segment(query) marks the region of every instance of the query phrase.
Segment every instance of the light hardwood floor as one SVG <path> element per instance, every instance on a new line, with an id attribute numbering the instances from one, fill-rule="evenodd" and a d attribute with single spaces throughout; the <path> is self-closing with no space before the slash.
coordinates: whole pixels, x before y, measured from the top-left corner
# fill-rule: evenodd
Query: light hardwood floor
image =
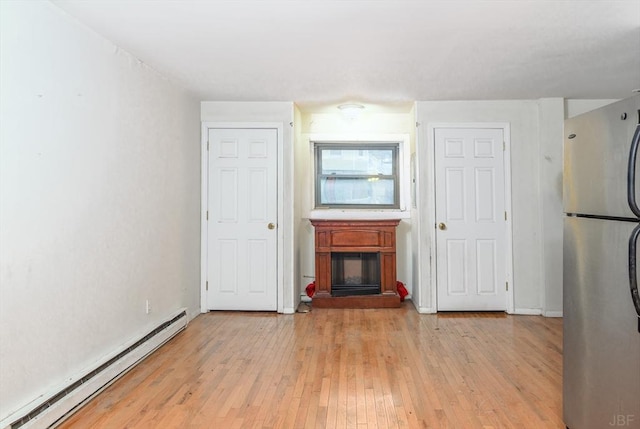
<path id="1" fill-rule="evenodd" d="M 180 334 L 101 394 L 63 424 L 64 428 L 458 428 L 563 428 L 561 400 L 562 320 L 535 316 L 511 316 L 498 313 L 418 314 L 409 302 L 399 309 L 313 309 L 310 313 L 289 315 L 263 313 L 213 312 L 199 316 Z"/>

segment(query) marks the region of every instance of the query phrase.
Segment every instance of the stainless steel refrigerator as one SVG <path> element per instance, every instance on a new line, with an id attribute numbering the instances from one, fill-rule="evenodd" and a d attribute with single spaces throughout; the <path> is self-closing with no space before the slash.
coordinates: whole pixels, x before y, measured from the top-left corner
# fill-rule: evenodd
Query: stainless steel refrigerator
<path id="1" fill-rule="evenodd" d="M 640 233 L 640 164 L 637 160 L 640 142 L 640 95 L 639 95 L 569 119 L 565 120 L 563 193 L 564 209 L 563 382 L 563 412 L 565 425 L 571 429 L 592 429 L 615 428 L 640 429 L 640 299 L 637 286 L 638 240 Z"/>

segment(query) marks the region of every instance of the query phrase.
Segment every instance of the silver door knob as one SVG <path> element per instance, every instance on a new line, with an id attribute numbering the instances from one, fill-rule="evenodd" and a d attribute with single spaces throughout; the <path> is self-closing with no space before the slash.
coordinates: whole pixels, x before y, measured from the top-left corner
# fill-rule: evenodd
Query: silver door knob
<path id="1" fill-rule="evenodd" d="M 268 225 L 268 229 L 272 230 L 275 229 L 275 224 L 273 223 L 269 223 Z"/>
<path id="2" fill-rule="evenodd" d="M 441 223 L 438 224 L 438 228 L 441 230 L 446 230 L 447 228 L 446 224 L 441 222 Z"/>

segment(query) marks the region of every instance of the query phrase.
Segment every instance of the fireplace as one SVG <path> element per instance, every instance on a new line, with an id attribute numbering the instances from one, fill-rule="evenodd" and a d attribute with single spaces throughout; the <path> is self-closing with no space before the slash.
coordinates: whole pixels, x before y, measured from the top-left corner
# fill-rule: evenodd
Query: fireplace
<path id="1" fill-rule="evenodd" d="M 316 292 L 313 298 L 313 307 L 364 308 L 400 307 L 400 299 L 396 285 L 396 230 L 399 220 L 314 220 L 310 220 L 315 229 Z"/>

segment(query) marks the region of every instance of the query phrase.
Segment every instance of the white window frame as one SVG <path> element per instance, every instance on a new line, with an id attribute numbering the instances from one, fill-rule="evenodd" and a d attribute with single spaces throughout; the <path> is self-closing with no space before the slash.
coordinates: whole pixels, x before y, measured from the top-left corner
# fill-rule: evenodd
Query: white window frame
<path id="1" fill-rule="evenodd" d="M 314 150 L 315 168 L 314 184 L 315 196 L 314 207 L 320 209 L 343 209 L 350 208 L 359 210 L 374 209 L 398 209 L 400 198 L 400 181 L 399 172 L 401 168 L 399 161 L 399 143 L 389 143 L 385 144 L 377 142 L 373 144 L 366 142 L 345 142 L 326 144 L 315 141 Z M 372 150 L 376 150 L 377 145 L 381 149 L 393 152 L 392 156 L 393 162 L 392 174 L 386 174 L 383 178 L 393 180 L 393 202 L 390 204 L 363 204 L 359 205 L 344 203 L 329 203 L 323 204 L 319 202 L 318 193 L 322 187 L 318 182 L 319 176 L 323 176 L 318 172 L 318 166 L 323 163 L 318 154 L 321 150 L 325 153 L 335 150 L 344 151 L 353 151 L 357 149 L 360 152 Z M 371 177 L 380 177 L 373 174 L 361 173 L 354 176 L 373 178 Z M 355 177 L 347 174 L 336 174 L 335 177 L 344 178 Z M 326 179 L 328 175 L 323 175 Z"/>
<path id="2" fill-rule="evenodd" d="M 410 218 L 410 134 L 365 134 L 351 135 L 329 134 L 311 134 L 309 138 L 310 161 L 309 170 L 311 172 L 309 193 L 310 197 L 308 203 L 311 210 L 308 218 L 337 219 L 373 219 L 396 218 Z M 315 208 L 316 176 L 315 144 L 333 144 L 350 144 L 348 143 L 373 145 L 378 144 L 398 144 L 398 178 L 399 208 Z"/>

